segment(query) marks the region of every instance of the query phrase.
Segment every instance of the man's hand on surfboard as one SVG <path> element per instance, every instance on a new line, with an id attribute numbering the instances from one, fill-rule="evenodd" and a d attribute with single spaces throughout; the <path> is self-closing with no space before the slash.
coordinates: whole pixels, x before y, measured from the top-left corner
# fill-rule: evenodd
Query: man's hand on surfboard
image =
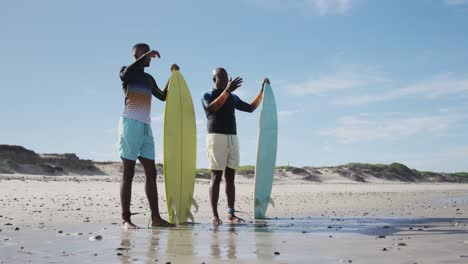
<path id="1" fill-rule="evenodd" d="M 151 58 L 156 58 L 154 57 L 160 58 L 160 53 L 158 51 L 152 50 L 145 54 L 145 55 L 150 57 Z"/>
<path id="2" fill-rule="evenodd" d="M 171 67 L 171 72 L 174 71 L 179 71 L 180 69 L 180 68 L 177 64 L 173 64 Z"/>
<path id="3" fill-rule="evenodd" d="M 270 80 L 267 78 L 266 77 L 263 81 L 262 86 L 262 90 L 267 82 L 268 85 L 269 83 L 270 85 Z"/>
<path id="4" fill-rule="evenodd" d="M 227 85 L 227 86 L 226 90 L 231 93 L 235 91 L 236 89 L 240 87 L 243 81 L 243 79 L 239 77 L 236 77 L 234 80 L 230 79 Z"/>

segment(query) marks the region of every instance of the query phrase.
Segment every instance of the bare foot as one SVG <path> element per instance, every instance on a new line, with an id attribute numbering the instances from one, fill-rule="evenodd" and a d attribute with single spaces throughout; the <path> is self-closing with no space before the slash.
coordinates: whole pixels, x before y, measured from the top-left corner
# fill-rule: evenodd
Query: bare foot
<path id="1" fill-rule="evenodd" d="M 243 219 L 238 217 L 233 214 L 228 214 L 228 221 L 231 223 L 243 223 L 246 221 Z"/>
<path id="2" fill-rule="evenodd" d="M 175 227 L 175 225 L 168 222 L 160 218 L 156 219 L 153 219 L 152 224 L 151 226 L 154 227 Z"/>
<path id="3" fill-rule="evenodd" d="M 215 226 L 222 224 L 222 222 L 219 218 L 218 216 L 213 216 L 211 220 L 212 224 Z"/>
<path id="4" fill-rule="evenodd" d="M 140 228 L 131 222 L 127 221 L 126 220 L 123 224 L 123 228 L 127 230 L 139 229 Z"/>

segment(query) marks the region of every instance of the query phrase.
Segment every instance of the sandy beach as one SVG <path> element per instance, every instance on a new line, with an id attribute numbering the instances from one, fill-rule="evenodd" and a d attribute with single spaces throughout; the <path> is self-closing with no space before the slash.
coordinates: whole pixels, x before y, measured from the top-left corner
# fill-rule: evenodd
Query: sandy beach
<path id="1" fill-rule="evenodd" d="M 132 211 L 140 214 L 133 216 L 134 222 L 143 229 L 132 231 L 123 231 L 120 225 L 119 185 L 118 178 L 98 176 L 56 177 L 14 175 L 2 175 L 0 179 L 0 230 L 0 263 L 226 263 L 468 263 L 468 194 L 468 184 L 428 183 L 352 183 L 348 182 L 318 183 L 297 180 L 281 181 L 274 185 L 273 192 L 275 207 L 270 207 L 268 213 L 269 219 L 258 221 L 252 219 L 252 201 L 253 183 L 251 179 L 239 178 L 237 182 L 237 209 L 246 213 L 238 213 L 248 222 L 235 225 L 225 223 L 216 228 L 209 224 L 210 214 L 208 199 L 208 180 L 196 180 L 195 198 L 199 205 L 199 211 L 195 213 L 196 223 L 167 229 L 147 229 L 148 217 L 148 206 L 141 182 L 135 182 L 133 189 Z M 166 214 L 164 182 L 158 181 L 160 208 L 165 218 Z M 226 201 L 222 192 L 219 207 L 224 208 Z M 226 213 L 221 209 L 221 217 L 225 219 Z"/>

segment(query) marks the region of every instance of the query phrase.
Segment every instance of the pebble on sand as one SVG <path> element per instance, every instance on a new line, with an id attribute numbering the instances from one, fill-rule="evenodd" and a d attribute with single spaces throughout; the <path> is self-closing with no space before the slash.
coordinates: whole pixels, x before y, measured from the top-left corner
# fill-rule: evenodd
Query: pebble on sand
<path id="1" fill-rule="evenodd" d="M 126 251 L 130 249 L 128 248 L 124 248 L 120 247 L 122 248 L 117 248 L 116 251 Z"/>
<path id="2" fill-rule="evenodd" d="M 102 240 L 103 237 L 100 235 L 96 235 L 98 236 L 93 236 L 89 238 L 89 240 L 94 241 L 98 241 Z"/>
<path id="3" fill-rule="evenodd" d="M 407 246 L 407 244 L 405 243 L 397 243 L 393 245 L 397 246 Z"/>

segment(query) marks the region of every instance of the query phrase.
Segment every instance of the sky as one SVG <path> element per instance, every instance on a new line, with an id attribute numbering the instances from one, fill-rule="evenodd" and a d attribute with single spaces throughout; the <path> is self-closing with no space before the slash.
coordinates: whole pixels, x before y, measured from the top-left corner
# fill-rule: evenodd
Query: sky
<path id="1" fill-rule="evenodd" d="M 118 74 L 120 67 L 132 63 L 131 47 L 137 42 L 146 42 L 162 56 L 146 69 L 162 88 L 169 77 L 171 63 L 177 63 L 191 91 L 197 119 L 197 167 L 206 167 L 206 119 L 200 102 L 201 94 L 213 88 L 211 73 L 215 67 L 225 67 L 231 77 L 242 76 L 245 82 L 235 93 L 249 103 L 259 91 L 263 78 L 270 78 L 278 106 L 279 128 L 277 164 L 297 166 L 332 166 L 351 162 L 384 163 L 401 162 L 414 169 L 449 172 L 468 171 L 468 4 L 468 0 L 381 0 L 293 0 L 165 1 L 16 0 L 3 2 L 0 11 L 0 99 L 0 144 L 22 145 L 39 153 L 75 153 L 81 158 L 103 161 L 120 159 L 117 149 L 117 126 L 124 107 L 124 96 Z M 259 110 L 252 114 L 236 112 L 242 165 L 255 164 L 259 117 Z M 156 161 L 163 162 L 162 147 L 164 103 L 153 98 L 152 125 L 156 146 Z"/>

